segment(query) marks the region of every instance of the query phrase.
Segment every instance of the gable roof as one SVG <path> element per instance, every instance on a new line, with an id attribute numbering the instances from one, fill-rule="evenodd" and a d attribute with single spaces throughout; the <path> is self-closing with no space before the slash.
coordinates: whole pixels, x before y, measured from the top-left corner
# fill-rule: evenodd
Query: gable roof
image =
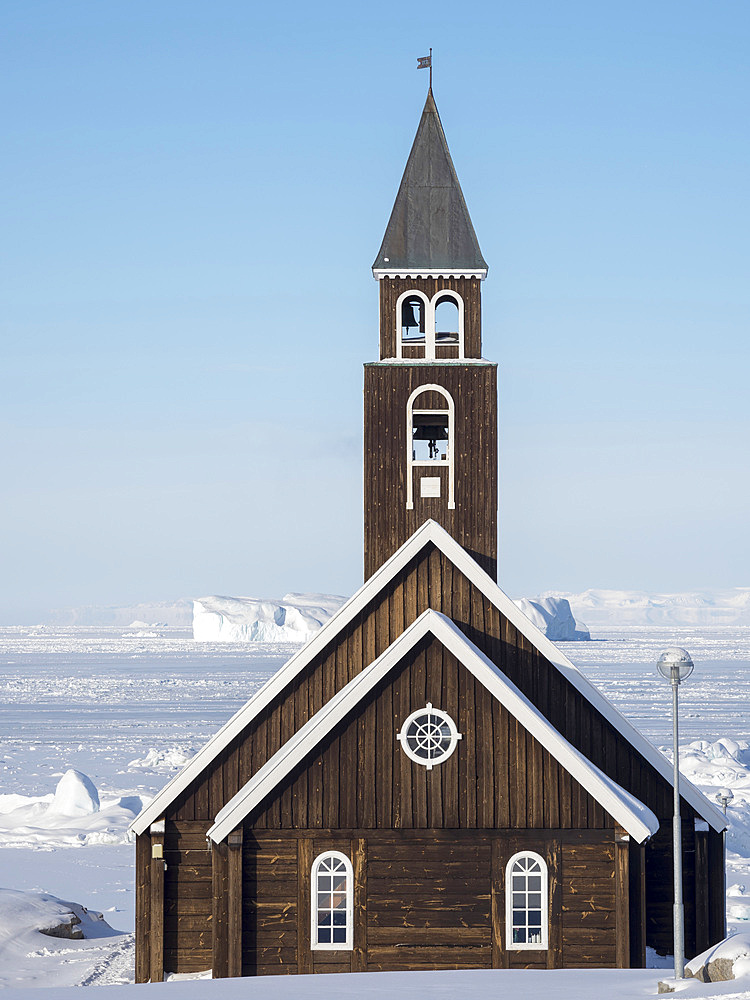
<path id="1" fill-rule="evenodd" d="M 157 794 L 132 823 L 130 829 L 141 835 L 151 823 L 161 818 L 166 808 L 245 728 L 377 595 L 427 545 L 434 544 L 500 612 L 600 713 L 655 769 L 672 786 L 672 765 L 538 628 L 531 623 L 514 603 L 449 533 L 433 520 L 428 520 L 403 544 L 297 653 L 293 655 Z M 683 776 L 680 780 L 681 795 L 717 832 L 725 829 L 727 824 L 722 812 Z"/>
<path id="2" fill-rule="evenodd" d="M 373 272 L 432 271 L 459 271 L 475 273 L 483 278 L 487 272 L 487 265 L 482 255 L 450 154 L 434 98 L 430 89 L 379 253 L 373 265 Z"/>
<path id="3" fill-rule="evenodd" d="M 219 812 L 207 835 L 213 842 L 220 842 L 289 775 L 292 770 L 351 712 L 427 633 L 432 633 L 602 806 L 640 844 L 659 830 L 658 819 L 651 810 L 606 775 L 568 742 L 486 655 L 479 650 L 450 619 L 430 608 L 421 614 L 383 653 L 343 687 L 274 754 Z"/>

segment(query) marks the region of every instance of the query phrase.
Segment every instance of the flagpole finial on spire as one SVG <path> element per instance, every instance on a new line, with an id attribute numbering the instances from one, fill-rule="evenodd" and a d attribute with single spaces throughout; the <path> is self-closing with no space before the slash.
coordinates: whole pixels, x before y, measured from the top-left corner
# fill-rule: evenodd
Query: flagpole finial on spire
<path id="1" fill-rule="evenodd" d="M 432 92 L 432 49 L 430 46 L 429 52 L 429 56 L 425 57 L 418 57 L 418 64 L 417 68 L 420 69 L 429 68 L 429 92 Z"/>

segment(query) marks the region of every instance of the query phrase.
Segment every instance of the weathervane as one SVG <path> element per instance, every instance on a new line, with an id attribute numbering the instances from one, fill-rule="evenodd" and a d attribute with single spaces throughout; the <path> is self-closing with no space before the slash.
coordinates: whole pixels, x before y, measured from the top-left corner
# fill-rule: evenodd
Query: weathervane
<path id="1" fill-rule="evenodd" d="M 428 57 L 418 57 L 418 64 L 417 68 L 420 69 L 429 68 L 429 89 L 432 90 L 432 48 L 430 48 Z"/>

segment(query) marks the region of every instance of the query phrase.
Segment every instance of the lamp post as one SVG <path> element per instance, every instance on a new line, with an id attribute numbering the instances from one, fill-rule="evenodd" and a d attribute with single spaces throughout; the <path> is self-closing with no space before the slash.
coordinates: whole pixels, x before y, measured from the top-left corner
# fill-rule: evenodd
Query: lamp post
<path id="1" fill-rule="evenodd" d="M 684 914 L 682 880 L 682 852 L 679 777 L 678 734 L 678 691 L 680 683 L 693 673 L 694 665 L 690 656 L 685 650 L 678 647 L 670 647 L 661 654 L 657 663 L 657 669 L 662 676 L 671 683 L 673 699 L 673 787 L 674 799 L 673 832 L 674 890 L 673 925 L 674 931 L 674 962 L 676 979 L 682 979 L 684 975 Z"/>
<path id="2" fill-rule="evenodd" d="M 728 805 L 734 798 L 733 792 L 728 788 L 722 788 L 717 791 L 715 798 L 718 803 L 723 807 L 723 812 L 726 817 L 727 814 L 727 809 Z"/>

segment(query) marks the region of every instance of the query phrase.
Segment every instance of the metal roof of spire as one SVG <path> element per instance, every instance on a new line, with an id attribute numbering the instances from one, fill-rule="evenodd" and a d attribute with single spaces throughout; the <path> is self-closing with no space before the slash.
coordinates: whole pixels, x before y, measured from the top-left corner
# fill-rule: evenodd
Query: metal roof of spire
<path id="1" fill-rule="evenodd" d="M 430 89 L 380 250 L 373 266 L 373 272 L 427 271 L 468 272 L 486 274 L 487 265 L 482 255 L 454 167 L 433 95 Z"/>

